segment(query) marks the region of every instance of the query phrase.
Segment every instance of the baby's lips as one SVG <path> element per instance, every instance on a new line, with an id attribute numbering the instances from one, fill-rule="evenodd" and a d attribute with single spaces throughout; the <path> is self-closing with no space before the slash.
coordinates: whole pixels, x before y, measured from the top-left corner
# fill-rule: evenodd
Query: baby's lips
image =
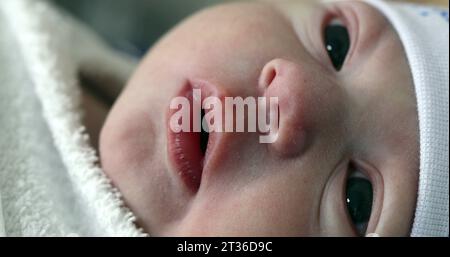
<path id="1" fill-rule="evenodd" d="M 200 121 L 201 117 L 200 112 L 204 100 L 209 97 L 215 97 L 219 99 L 223 99 L 224 95 L 216 86 L 205 80 L 196 80 L 188 80 L 182 85 L 177 93 L 172 100 L 181 100 L 183 98 L 188 100 L 188 104 L 187 108 L 190 113 L 189 118 L 189 122 L 185 123 L 189 126 L 182 131 L 179 125 L 178 115 L 174 116 L 177 113 L 181 111 L 177 105 L 171 102 L 167 117 L 168 128 L 167 137 L 168 140 L 167 153 L 175 171 L 190 191 L 196 193 L 199 189 L 202 179 L 204 170 L 208 170 L 205 166 L 210 166 L 209 161 L 214 154 L 212 153 L 216 140 L 216 133 L 210 132 L 205 153 L 201 148 Z"/>

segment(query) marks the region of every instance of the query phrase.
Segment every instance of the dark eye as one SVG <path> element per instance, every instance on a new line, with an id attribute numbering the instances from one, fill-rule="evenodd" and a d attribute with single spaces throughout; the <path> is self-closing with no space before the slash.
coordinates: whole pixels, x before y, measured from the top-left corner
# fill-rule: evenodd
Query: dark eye
<path id="1" fill-rule="evenodd" d="M 350 47 L 350 39 L 349 34 L 347 29 L 339 20 L 335 19 L 326 26 L 324 32 L 324 39 L 325 47 L 327 51 L 332 63 L 334 67 L 337 71 L 341 70 L 344 63 Z"/>
<path id="2" fill-rule="evenodd" d="M 356 167 L 351 164 L 348 179 L 347 177 L 345 199 L 348 212 L 350 218 L 355 230 L 357 231 L 360 236 L 364 236 L 366 232 L 368 223 L 372 212 L 373 194 L 373 190 L 371 181 Z"/>

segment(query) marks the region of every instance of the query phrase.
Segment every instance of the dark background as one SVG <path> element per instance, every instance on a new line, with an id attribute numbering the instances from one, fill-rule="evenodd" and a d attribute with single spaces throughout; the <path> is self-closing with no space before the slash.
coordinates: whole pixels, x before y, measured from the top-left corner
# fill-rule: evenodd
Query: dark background
<path id="1" fill-rule="evenodd" d="M 194 12 L 207 6 L 213 5 L 224 1 L 220 0 L 50 0 L 90 26 L 100 35 L 115 48 L 122 50 L 138 57 L 142 56 L 155 41 L 181 20 Z"/>

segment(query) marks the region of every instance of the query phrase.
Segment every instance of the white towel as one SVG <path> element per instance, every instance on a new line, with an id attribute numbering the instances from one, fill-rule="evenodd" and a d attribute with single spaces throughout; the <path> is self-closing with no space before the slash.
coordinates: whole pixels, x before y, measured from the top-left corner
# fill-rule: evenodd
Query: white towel
<path id="1" fill-rule="evenodd" d="M 46 2 L 39 0 L 0 0 L 0 220 L 0 235 L 15 236 L 138 236 L 146 235 L 134 224 L 135 217 L 124 205 L 117 190 L 111 184 L 97 164 L 97 155 L 88 143 L 88 138 L 81 121 L 80 94 L 77 78 L 80 68 L 126 80 L 136 63 L 130 59 L 116 53 L 101 43 L 96 36 L 83 26 Z"/>
<path id="2" fill-rule="evenodd" d="M 2 199 L 1 195 L 1 191 L 0 193 L 0 237 L 2 237 L 6 236 L 4 225 L 3 212 L 1 200 Z"/>

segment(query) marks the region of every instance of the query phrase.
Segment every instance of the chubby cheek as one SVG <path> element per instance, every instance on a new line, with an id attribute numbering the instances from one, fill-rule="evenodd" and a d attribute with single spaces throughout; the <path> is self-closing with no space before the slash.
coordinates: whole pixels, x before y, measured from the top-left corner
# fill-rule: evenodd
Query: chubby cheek
<path id="1" fill-rule="evenodd" d="M 246 186 L 235 188 L 231 185 L 223 185 L 198 195 L 190 210 L 186 216 L 174 230 L 169 232 L 169 235 L 186 236 L 301 236 L 316 234 L 317 214 L 316 210 L 318 196 L 309 187 L 301 182 L 301 177 L 294 178 L 286 175 L 280 176 L 273 175 L 262 178 L 257 178 Z"/>
<path id="2" fill-rule="evenodd" d="M 101 164 L 104 171 L 113 184 L 119 189 L 127 207 L 131 209 L 138 219 L 138 225 L 142 227 L 147 231 L 158 233 L 164 225 L 177 218 L 186 201 L 185 196 L 176 189 L 180 188 L 169 175 L 163 162 L 165 158 L 163 153 L 165 148 L 164 137 L 157 137 L 160 129 L 148 111 L 143 111 L 126 100 L 117 106 L 111 113 L 102 131 L 100 143 Z"/>

